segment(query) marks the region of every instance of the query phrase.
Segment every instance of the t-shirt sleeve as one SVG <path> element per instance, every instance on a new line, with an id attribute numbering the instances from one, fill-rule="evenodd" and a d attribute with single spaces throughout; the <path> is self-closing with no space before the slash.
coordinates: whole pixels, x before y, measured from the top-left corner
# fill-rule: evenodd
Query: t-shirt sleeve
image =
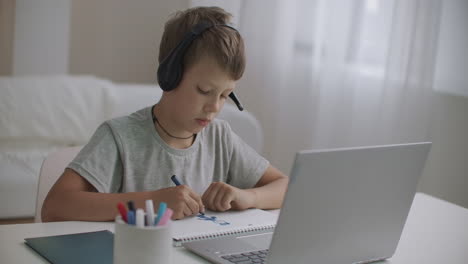
<path id="1" fill-rule="evenodd" d="M 254 187 L 263 175 L 270 164 L 265 158 L 260 155 L 251 147 L 240 138 L 230 127 L 226 122 L 228 136 L 230 139 L 232 151 L 229 166 L 227 181 L 228 184 L 243 189 Z"/>
<path id="2" fill-rule="evenodd" d="M 84 178 L 100 192 L 105 193 L 113 193 L 118 192 L 121 188 L 123 170 L 118 148 L 117 143 L 111 129 L 107 123 L 102 123 L 98 128 L 93 135 L 87 145 L 85 145 L 72 162 L 68 166 L 68 168 L 72 169 L 82 176 Z"/>

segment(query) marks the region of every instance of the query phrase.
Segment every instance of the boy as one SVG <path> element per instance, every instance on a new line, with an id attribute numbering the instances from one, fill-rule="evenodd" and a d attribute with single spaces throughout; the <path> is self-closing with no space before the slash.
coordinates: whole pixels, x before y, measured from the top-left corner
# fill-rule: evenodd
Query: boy
<path id="1" fill-rule="evenodd" d="M 160 47 L 159 61 L 161 66 L 164 61 L 181 41 L 197 24 L 206 23 L 211 25 L 192 41 L 183 56 L 183 75 L 174 89 L 166 89 L 158 103 L 129 115 L 104 122 L 96 131 L 88 143 L 71 163 L 49 192 L 44 202 L 42 210 L 42 221 L 78 220 L 83 221 L 112 221 L 117 213 L 117 202 L 135 201 L 136 207 L 144 208 L 144 201 L 151 198 L 156 206 L 165 201 L 174 212 L 173 219 L 180 219 L 208 209 L 217 211 L 240 210 L 251 208 L 271 209 L 280 207 L 287 187 L 288 178 L 241 140 L 231 129 L 225 121 L 214 119 L 235 87 L 236 81 L 241 78 L 245 67 L 243 40 L 237 31 L 225 25 L 229 22 L 231 15 L 218 7 L 199 7 L 176 13 L 166 24 Z M 185 185 L 175 186 L 169 178 L 175 174 Z M 158 72 L 158 82 L 163 83 Z"/>

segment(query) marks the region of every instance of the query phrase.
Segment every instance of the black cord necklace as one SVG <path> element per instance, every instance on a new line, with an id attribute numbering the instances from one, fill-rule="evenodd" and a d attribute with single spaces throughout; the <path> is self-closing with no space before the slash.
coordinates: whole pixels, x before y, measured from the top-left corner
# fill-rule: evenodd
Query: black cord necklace
<path id="1" fill-rule="evenodd" d="M 190 135 L 192 136 L 186 137 L 179 137 L 171 135 L 160 123 L 154 114 L 154 107 L 156 106 L 153 106 L 151 110 L 152 117 L 153 123 L 155 123 L 169 136 L 173 138 L 180 139 L 189 139 L 193 137 L 194 137 L 195 134 Z"/>

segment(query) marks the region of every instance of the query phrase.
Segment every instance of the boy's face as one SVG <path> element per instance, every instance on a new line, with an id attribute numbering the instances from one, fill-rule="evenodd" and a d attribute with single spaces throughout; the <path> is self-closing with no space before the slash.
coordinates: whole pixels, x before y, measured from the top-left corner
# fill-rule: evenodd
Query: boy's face
<path id="1" fill-rule="evenodd" d="M 166 94 L 171 103 L 172 121 L 175 127 L 181 132 L 198 133 L 212 121 L 218 114 L 221 110 L 229 94 L 234 90 L 236 82 L 226 73 L 220 68 L 214 59 L 204 56 L 200 60 L 185 71 L 182 79 L 178 87 Z"/>

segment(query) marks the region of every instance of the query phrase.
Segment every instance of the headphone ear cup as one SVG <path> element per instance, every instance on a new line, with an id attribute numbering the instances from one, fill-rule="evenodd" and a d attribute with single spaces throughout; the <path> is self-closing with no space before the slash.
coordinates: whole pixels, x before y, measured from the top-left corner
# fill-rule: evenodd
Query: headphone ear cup
<path id="1" fill-rule="evenodd" d="M 183 72 L 183 59 L 184 51 L 179 51 L 181 47 L 177 47 L 170 55 L 169 57 L 162 62 L 159 66 L 157 74 L 158 82 L 160 86 L 163 91 L 168 91 L 172 90 L 177 87 L 182 78 Z"/>
<path id="2" fill-rule="evenodd" d="M 172 90 L 177 86 L 181 79 L 182 75 L 182 66 L 177 64 L 170 61 L 167 62 L 160 65 L 159 66 L 157 74 L 158 80 L 158 81 L 160 88 L 164 91 L 168 91 Z"/>
<path id="3" fill-rule="evenodd" d="M 157 75 L 157 79 L 160 87 L 163 91 L 167 91 L 169 86 L 168 81 L 166 78 L 164 78 L 166 74 L 166 70 L 167 71 L 164 66 L 165 66 L 164 64 L 160 64 L 158 68 Z"/>

